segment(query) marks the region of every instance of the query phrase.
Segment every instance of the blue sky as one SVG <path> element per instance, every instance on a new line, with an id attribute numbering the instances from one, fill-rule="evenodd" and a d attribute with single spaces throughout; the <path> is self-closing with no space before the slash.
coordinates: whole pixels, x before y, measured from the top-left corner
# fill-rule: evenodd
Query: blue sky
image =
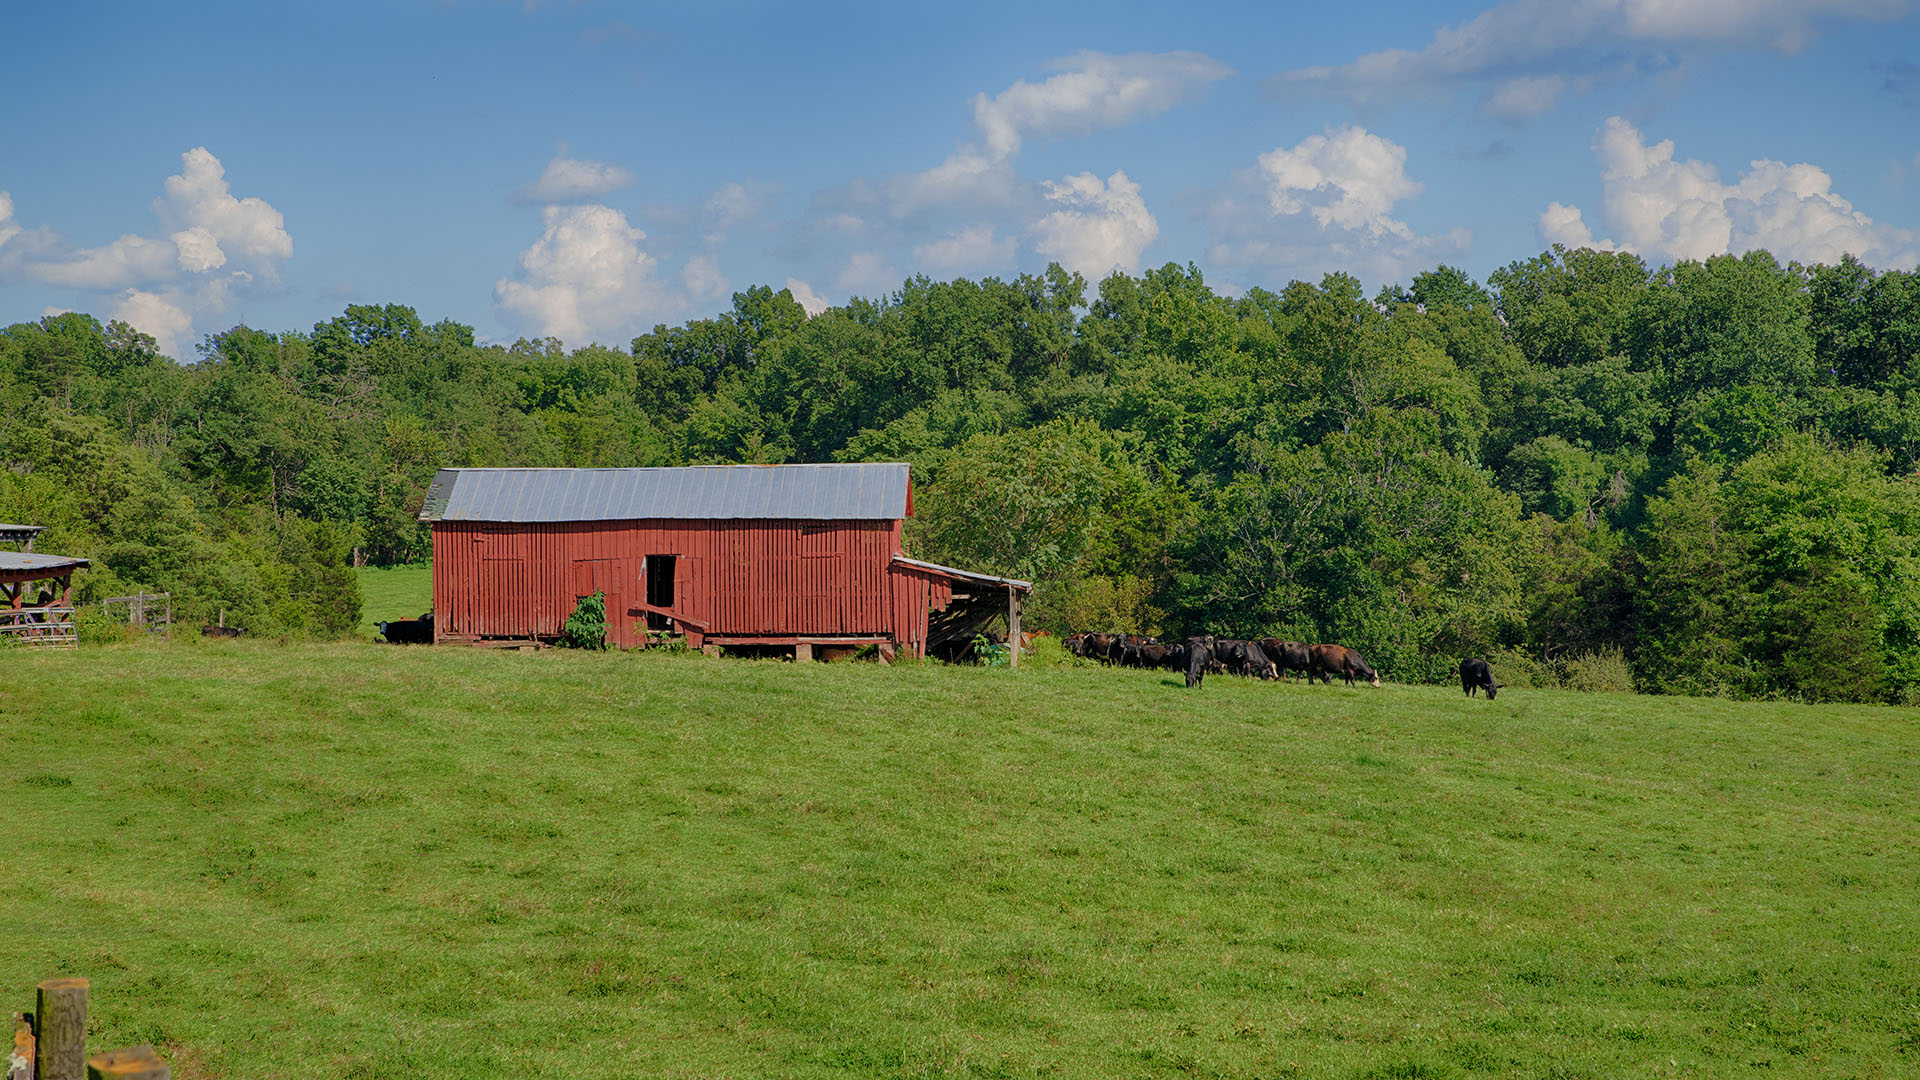
<path id="1" fill-rule="evenodd" d="M 1920 17 L 1915 0 L 1518 0 L 1503 3 L 818 5 L 422 2 L 375 4 L 16 4 L 3 15 L 11 43 L 0 87 L 0 325 L 72 309 L 132 322 L 185 360 L 204 336 L 240 324 L 303 331 L 354 303 L 395 303 L 474 325 L 484 341 L 546 336 L 623 346 L 637 331 L 722 310 L 747 285 L 789 286 L 810 307 L 889 292 L 907 275 L 1005 277 L 1058 261 L 1088 276 L 1189 262 L 1229 293 L 1345 269 L 1373 289 L 1445 262 L 1479 276 L 1559 242 L 1630 248 L 1656 264 L 1764 246 L 1783 259 L 1831 262 L 1847 251 L 1882 269 L 1920 266 Z"/>

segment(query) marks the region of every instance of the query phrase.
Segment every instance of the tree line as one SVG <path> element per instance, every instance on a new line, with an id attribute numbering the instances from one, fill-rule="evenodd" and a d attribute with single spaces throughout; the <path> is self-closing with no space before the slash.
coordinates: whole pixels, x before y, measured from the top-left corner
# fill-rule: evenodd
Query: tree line
<path id="1" fill-rule="evenodd" d="M 160 357 L 147 336 L 76 313 L 0 331 L 0 518 L 51 525 L 43 546 L 96 559 L 82 595 L 171 590 L 189 619 L 222 610 L 270 633 L 342 634 L 358 619 L 352 564 L 421 561 L 429 540 L 414 518 L 434 469 L 445 466 L 634 466 L 708 463 L 903 460 L 913 464 L 917 512 L 907 536 L 915 555 L 1037 581 L 1030 620 L 1047 629 L 1340 641 L 1360 648 L 1391 679 L 1444 681 L 1464 655 L 1493 655 L 1504 677 L 1549 682 L 1614 668 L 1642 690 L 1832 700 L 1920 698 L 1920 486 L 1920 273 L 1840 265 L 1781 265 L 1765 252 L 1652 268 L 1634 254 L 1557 248 L 1476 279 L 1445 265 L 1369 295 L 1345 273 L 1230 297 L 1178 264 L 1090 284 L 1058 267 L 1008 280 L 907 280 L 896 292 L 807 315 L 785 290 L 747 289 L 720 315 L 657 328 L 620 348 L 543 340 L 481 346 L 467 325 L 425 322 L 404 305 L 356 305 L 303 333 L 236 328 L 207 337 L 191 365 Z"/>

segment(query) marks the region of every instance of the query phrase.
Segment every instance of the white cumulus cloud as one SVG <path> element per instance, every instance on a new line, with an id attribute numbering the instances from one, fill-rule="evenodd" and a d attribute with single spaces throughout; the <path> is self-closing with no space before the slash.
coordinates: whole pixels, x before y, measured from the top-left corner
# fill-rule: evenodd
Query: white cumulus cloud
<path id="1" fill-rule="evenodd" d="M 715 257 L 710 254 L 700 254 L 689 258 L 683 266 L 680 276 L 682 286 L 685 290 L 689 301 L 695 304 L 704 304 L 728 297 L 731 290 L 731 283 L 721 271 Z"/>
<path id="2" fill-rule="evenodd" d="M 1357 126 L 1350 126 L 1334 129 L 1330 134 L 1310 136 L 1292 148 L 1277 148 L 1260 156 L 1257 163 L 1268 184 L 1269 200 L 1276 214 L 1308 213 L 1324 228 L 1363 229 L 1375 234 L 1409 235 L 1408 227 L 1388 215 L 1396 203 L 1419 194 L 1424 186 L 1406 176 L 1406 148 Z"/>
<path id="3" fill-rule="evenodd" d="M 542 212 L 543 233 L 519 256 L 520 277 L 500 279 L 495 288 L 496 303 L 513 318 L 536 328 L 542 334 L 578 344 L 597 336 L 676 314 L 685 307 L 683 295 L 659 277 L 657 260 L 640 246 L 646 233 L 631 226 L 623 213 L 599 204 L 578 206 L 548 206 Z"/>
<path id="4" fill-rule="evenodd" d="M 1602 166 L 1604 213 L 1617 238 L 1603 243 L 1668 260 L 1699 260 L 1715 255 L 1765 249 L 1784 261 L 1832 263 L 1848 253 L 1877 266 L 1908 266 L 1920 260 L 1920 231 L 1875 222 L 1832 189 L 1832 177 L 1814 164 L 1755 159 L 1734 183 L 1724 183 L 1711 163 L 1677 158 L 1672 139 L 1649 144 L 1630 122 L 1616 116 L 1603 123 L 1592 146 Z M 1542 216 L 1539 228 L 1548 241 L 1572 244 L 1592 237 L 1578 209 L 1553 203 Z"/>
<path id="5" fill-rule="evenodd" d="M 1727 47 L 1770 48 L 1792 53 L 1811 41 L 1817 21 L 1832 19 L 1892 20 L 1909 11 L 1907 0 L 1507 0 L 1458 25 L 1440 27 L 1422 50 L 1392 49 L 1365 54 L 1344 65 L 1307 67 L 1277 75 L 1269 85 L 1274 91 L 1321 90 L 1364 103 L 1401 99 L 1412 89 L 1497 81 L 1482 104 L 1490 113 L 1515 119 L 1547 112 L 1564 89 L 1586 90 L 1597 78 L 1618 78 L 1679 64 L 1687 53 Z"/>
<path id="6" fill-rule="evenodd" d="M 1014 236 L 996 237 L 997 227 L 990 224 L 978 224 L 952 232 L 943 238 L 918 245 L 913 250 L 913 258 L 917 266 L 943 272 L 1002 269 L 1012 265 L 1018 243 Z"/>
<path id="7" fill-rule="evenodd" d="M 20 227 L 13 219 L 14 209 L 10 193 L 6 191 L 0 191 L 0 246 L 4 246 L 7 242 L 20 233 Z"/>
<path id="8" fill-rule="evenodd" d="M 834 286 L 842 292 L 854 294 L 883 294 L 900 284 L 901 276 L 880 252 L 874 251 L 855 252 L 834 279 Z"/>
<path id="9" fill-rule="evenodd" d="M 1387 280 L 1464 251 L 1472 240 L 1469 231 L 1457 227 L 1436 235 L 1422 235 L 1395 214 L 1398 204 L 1419 194 L 1425 186 L 1407 173 L 1407 149 L 1391 140 L 1356 126 L 1345 126 L 1260 154 L 1254 168 L 1237 173 L 1233 184 L 1215 198 L 1204 214 L 1213 228 L 1210 260 L 1221 266 L 1263 266 L 1307 279 L 1332 270 L 1361 273 Z"/>
<path id="10" fill-rule="evenodd" d="M 222 163 L 202 146 L 182 154 L 183 170 L 164 181 L 164 194 L 153 202 L 153 210 L 173 238 L 187 233 L 194 254 L 181 253 L 177 258 L 184 269 L 197 272 L 223 267 L 230 259 L 236 267 L 269 280 L 277 280 L 279 265 L 293 255 L 293 245 L 280 212 L 258 197 L 236 198 L 231 194 Z M 225 253 L 218 261 L 211 261 L 214 252 Z"/>
<path id="11" fill-rule="evenodd" d="M 193 319 L 187 312 L 173 302 L 155 293 L 136 289 L 128 289 L 119 296 L 109 318 L 123 322 L 154 338 L 158 352 L 170 356 L 180 356 L 184 348 L 192 339 Z"/>
<path id="12" fill-rule="evenodd" d="M 962 143 L 938 165 L 921 172 L 892 178 L 885 185 L 894 217 L 902 218 L 930 208 L 1007 207 L 1031 189 L 1010 164 L 1027 142 L 1076 137 L 1142 120 L 1199 97 L 1210 84 L 1234 74 L 1227 65 L 1197 52 L 1112 54 L 1086 51 L 1050 63 L 1056 74 L 1036 84 L 1021 79 L 995 95 L 977 94 L 971 101 L 976 138 Z"/>
<path id="13" fill-rule="evenodd" d="M 1090 172 L 1043 184 L 1046 199 L 1056 208 L 1034 224 L 1035 250 L 1091 281 L 1100 280 L 1115 270 L 1137 273 L 1144 250 L 1158 235 L 1158 222 L 1147 209 L 1139 187 L 1119 170 L 1103 182 Z"/>
<path id="14" fill-rule="evenodd" d="M 152 335 L 171 356 L 193 339 L 195 324 L 221 318 L 239 300 L 279 281 L 281 266 L 293 256 L 293 242 L 281 212 L 261 198 L 233 195 L 221 160 L 203 146 L 183 152 L 181 172 L 163 179 L 162 192 L 149 206 L 159 223 L 154 235 L 129 233 L 98 247 L 77 246 L 48 227 L 25 229 L 15 221 L 13 199 L 0 191 L 0 280 L 21 279 L 99 294 L 98 303 L 111 306 L 109 315 Z"/>
<path id="15" fill-rule="evenodd" d="M 177 250 L 177 259 L 181 268 L 191 273 L 197 273 L 219 268 L 225 264 L 226 258 L 217 238 L 205 226 L 195 226 L 173 234 L 170 238 Z"/>
<path id="16" fill-rule="evenodd" d="M 809 283 L 789 276 L 785 281 L 786 286 L 796 303 L 800 305 L 810 318 L 825 311 L 830 305 L 826 299 L 817 293 Z"/>
<path id="17" fill-rule="evenodd" d="M 1158 113 L 1196 97 L 1209 84 L 1232 75 L 1231 68 L 1204 55 L 1189 51 L 1117 55 L 1088 51 L 1058 60 L 1049 66 L 1060 72 L 1037 84 L 1021 80 L 995 95 L 978 94 L 972 101 L 974 123 L 983 138 L 987 158 L 1000 161 L 1015 155 L 1025 140 L 1087 135 L 1096 129 L 1121 126 Z"/>
<path id="18" fill-rule="evenodd" d="M 1555 201 L 1539 216 L 1537 224 L 1540 235 L 1550 245 L 1556 244 L 1569 248 L 1590 248 L 1606 251 L 1616 250 L 1613 240 L 1595 240 L 1580 208 L 1561 204 Z"/>
<path id="19" fill-rule="evenodd" d="M 1484 102 L 1484 108 L 1493 115 L 1510 119 L 1525 119 L 1545 114 L 1555 107 L 1567 85 L 1567 79 L 1558 75 L 1516 77 L 1502 83 L 1491 91 Z"/>
<path id="20" fill-rule="evenodd" d="M 103 247 L 72 250 L 28 263 L 28 276 L 43 283 L 89 290 L 112 290 L 165 281 L 175 276 L 178 251 L 172 242 L 128 234 Z"/>
<path id="21" fill-rule="evenodd" d="M 530 204 L 551 204 L 589 201 L 632 186 L 637 182 L 633 172 L 612 164 L 566 157 L 566 149 L 563 144 L 555 157 L 548 162 L 540 177 L 517 193 L 517 201 Z"/>

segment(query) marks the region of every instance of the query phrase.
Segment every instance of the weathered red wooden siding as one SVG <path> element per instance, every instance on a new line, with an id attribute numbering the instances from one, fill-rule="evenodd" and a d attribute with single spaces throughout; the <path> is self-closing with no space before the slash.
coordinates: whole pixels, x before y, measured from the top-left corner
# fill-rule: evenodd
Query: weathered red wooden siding
<path id="1" fill-rule="evenodd" d="M 511 524 L 441 521 L 432 525 L 436 633 L 454 637 L 555 637 L 578 597 L 598 590 L 607 593 L 610 638 L 621 647 L 639 644 L 634 605 L 645 600 L 643 559 L 651 554 L 676 556 L 675 611 L 718 636 L 890 636 L 906 645 L 910 635 L 894 628 L 917 625 L 924 640 L 927 609 L 901 623 L 903 598 L 889 563 L 899 547 L 900 525 L 897 521 L 647 520 L 618 522 Z"/>
<path id="2" fill-rule="evenodd" d="M 915 656 L 925 657 L 931 610 L 945 607 L 952 601 L 952 584 L 949 579 L 917 568 L 895 565 L 889 571 L 892 635 L 899 646 Z"/>

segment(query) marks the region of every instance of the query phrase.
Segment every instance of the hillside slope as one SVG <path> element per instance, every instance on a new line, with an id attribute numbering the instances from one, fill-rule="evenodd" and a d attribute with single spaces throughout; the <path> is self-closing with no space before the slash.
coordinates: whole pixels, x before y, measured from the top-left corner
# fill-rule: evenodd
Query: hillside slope
<path id="1" fill-rule="evenodd" d="M 1494 704 L 1439 687 L 1313 688 L 1212 679 L 1192 693 L 1164 674 L 1064 667 L 1008 670 L 780 664 L 682 657 L 189 642 L 5 657 L 0 719 L 9 848 L 0 882 L 0 988 L 26 1008 L 34 981 L 59 972 L 93 977 L 96 1047 L 152 1040 L 185 1076 L 1606 1076 L 1721 1075 L 1762 1065 L 1786 1074 L 1897 1075 L 1920 1060 L 1920 735 L 1903 710 L 1511 691 Z"/>

